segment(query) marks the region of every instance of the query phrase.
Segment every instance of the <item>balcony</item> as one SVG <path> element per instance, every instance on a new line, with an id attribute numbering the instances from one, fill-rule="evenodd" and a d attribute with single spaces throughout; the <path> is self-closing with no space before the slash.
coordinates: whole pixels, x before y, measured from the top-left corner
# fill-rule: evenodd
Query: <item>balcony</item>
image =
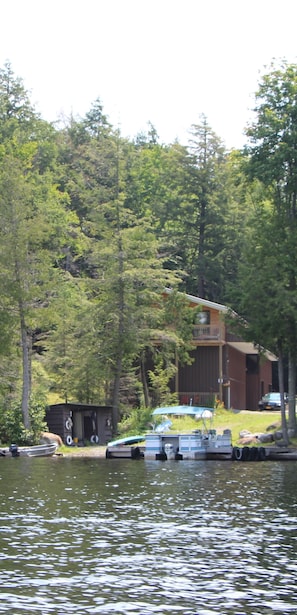
<path id="1" fill-rule="evenodd" d="M 213 325 L 195 325 L 193 328 L 193 339 L 198 342 L 201 341 L 219 341 L 223 339 L 222 336 L 223 332 L 222 327 Z"/>
<path id="2" fill-rule="evenodd" d="M 194 391 L 196 392 L 179 392 L 179 405 L 202 406 L 214 408 L 215 402 L 219 397 L 219 391 L 214 391 L 200 392 Z"/>

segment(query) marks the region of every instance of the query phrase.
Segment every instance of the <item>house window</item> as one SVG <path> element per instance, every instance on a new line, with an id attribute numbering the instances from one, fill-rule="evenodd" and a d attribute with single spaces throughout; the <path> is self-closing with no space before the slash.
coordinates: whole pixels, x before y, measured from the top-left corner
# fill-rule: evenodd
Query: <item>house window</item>
<path id="1" fill-rule="evenodd" d="M 196 315 L 196 324 L 205 325 L 209 325 L 210 323 L 210 312 L 209 310 L 205 310 L 200 312 Z"/>

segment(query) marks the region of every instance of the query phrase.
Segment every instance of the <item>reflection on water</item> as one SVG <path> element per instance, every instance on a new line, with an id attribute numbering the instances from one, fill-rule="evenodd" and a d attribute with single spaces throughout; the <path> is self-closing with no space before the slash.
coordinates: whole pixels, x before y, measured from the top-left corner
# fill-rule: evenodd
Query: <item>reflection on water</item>
<path id="1" fill-rule="evenodd" d="M 297 611 L 297 564 L 295 559 L 297 530 L 297 475 L 295 462 L 234 463 L 230 462 L 155 462 L 120 460 L 53 458 L 44 459 L 17 458 L 0 460 L 0 544 L 1 550 L 0 613 L 56 615 L 114 614 L 141 615 L 163 614 L 200 615 L 295 615 Z"/>

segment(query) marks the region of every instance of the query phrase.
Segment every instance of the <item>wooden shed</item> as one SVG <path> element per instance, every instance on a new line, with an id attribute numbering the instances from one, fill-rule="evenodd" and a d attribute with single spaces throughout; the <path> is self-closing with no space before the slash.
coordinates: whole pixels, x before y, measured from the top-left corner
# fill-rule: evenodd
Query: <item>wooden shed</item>
<path id="1" fill-rule="evenodd" d="M 79 444 L 90 442 L 105 446 L 111 439 L 112 435 L 112 407 L 77 403 L 58 403 L 48 407 L 46 414 L 46 421 L 50 432 L 60 435 L 64 443 L 70 445 L 75 441 Z"/>

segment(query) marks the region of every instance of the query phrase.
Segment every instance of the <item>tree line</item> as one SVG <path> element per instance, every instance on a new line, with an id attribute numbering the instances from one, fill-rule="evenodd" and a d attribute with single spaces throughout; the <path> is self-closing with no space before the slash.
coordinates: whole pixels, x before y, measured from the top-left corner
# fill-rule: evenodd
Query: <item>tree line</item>
<path id="1" fill-rule="evenodd" d="M 160 143 L 155 127 L 149 123 L 146 131 L 131 139 L 123 139 L 118 128 L 111 125 L 98 97 L 84 117 L 71 117 L 52 124 L 44 121 L 32 104 L 21 78 L 16 77 L 9 62 L 0 71 L 0 291 L 0 439 L 18 437 L 19 441 L 28 439 L 41 428 L 49 392 L 63 400 L 112 405 L 114 428 L 122 416 L 134 407 L 166 402 L 170 394 L 168 384 L 175 373 L 176 357 L 182 362 L 190 361 L 189 355 L 193 316 L 183 297 L 184 292 L 229 305 L 242 317 L 242 333 L 246 338 L 277 353 L 279 357 L 281 388 L 283 360 L 289 360 L 290 429 L 295 430 L 296 314 L 297 66 L 283 62 L 271 65 L 261 78 L 255 98 L 254 121 L 246 128 L 247 144 L 243 150 L 227 151 L 222 140 L 215 134 L 204 114 L 192 125 L 188 145 Z M 153 358 L 149 383 L 143 374 L 147 355 Z M 171 289 L 165 302 L 161 297 L 165 287 Z"/>

